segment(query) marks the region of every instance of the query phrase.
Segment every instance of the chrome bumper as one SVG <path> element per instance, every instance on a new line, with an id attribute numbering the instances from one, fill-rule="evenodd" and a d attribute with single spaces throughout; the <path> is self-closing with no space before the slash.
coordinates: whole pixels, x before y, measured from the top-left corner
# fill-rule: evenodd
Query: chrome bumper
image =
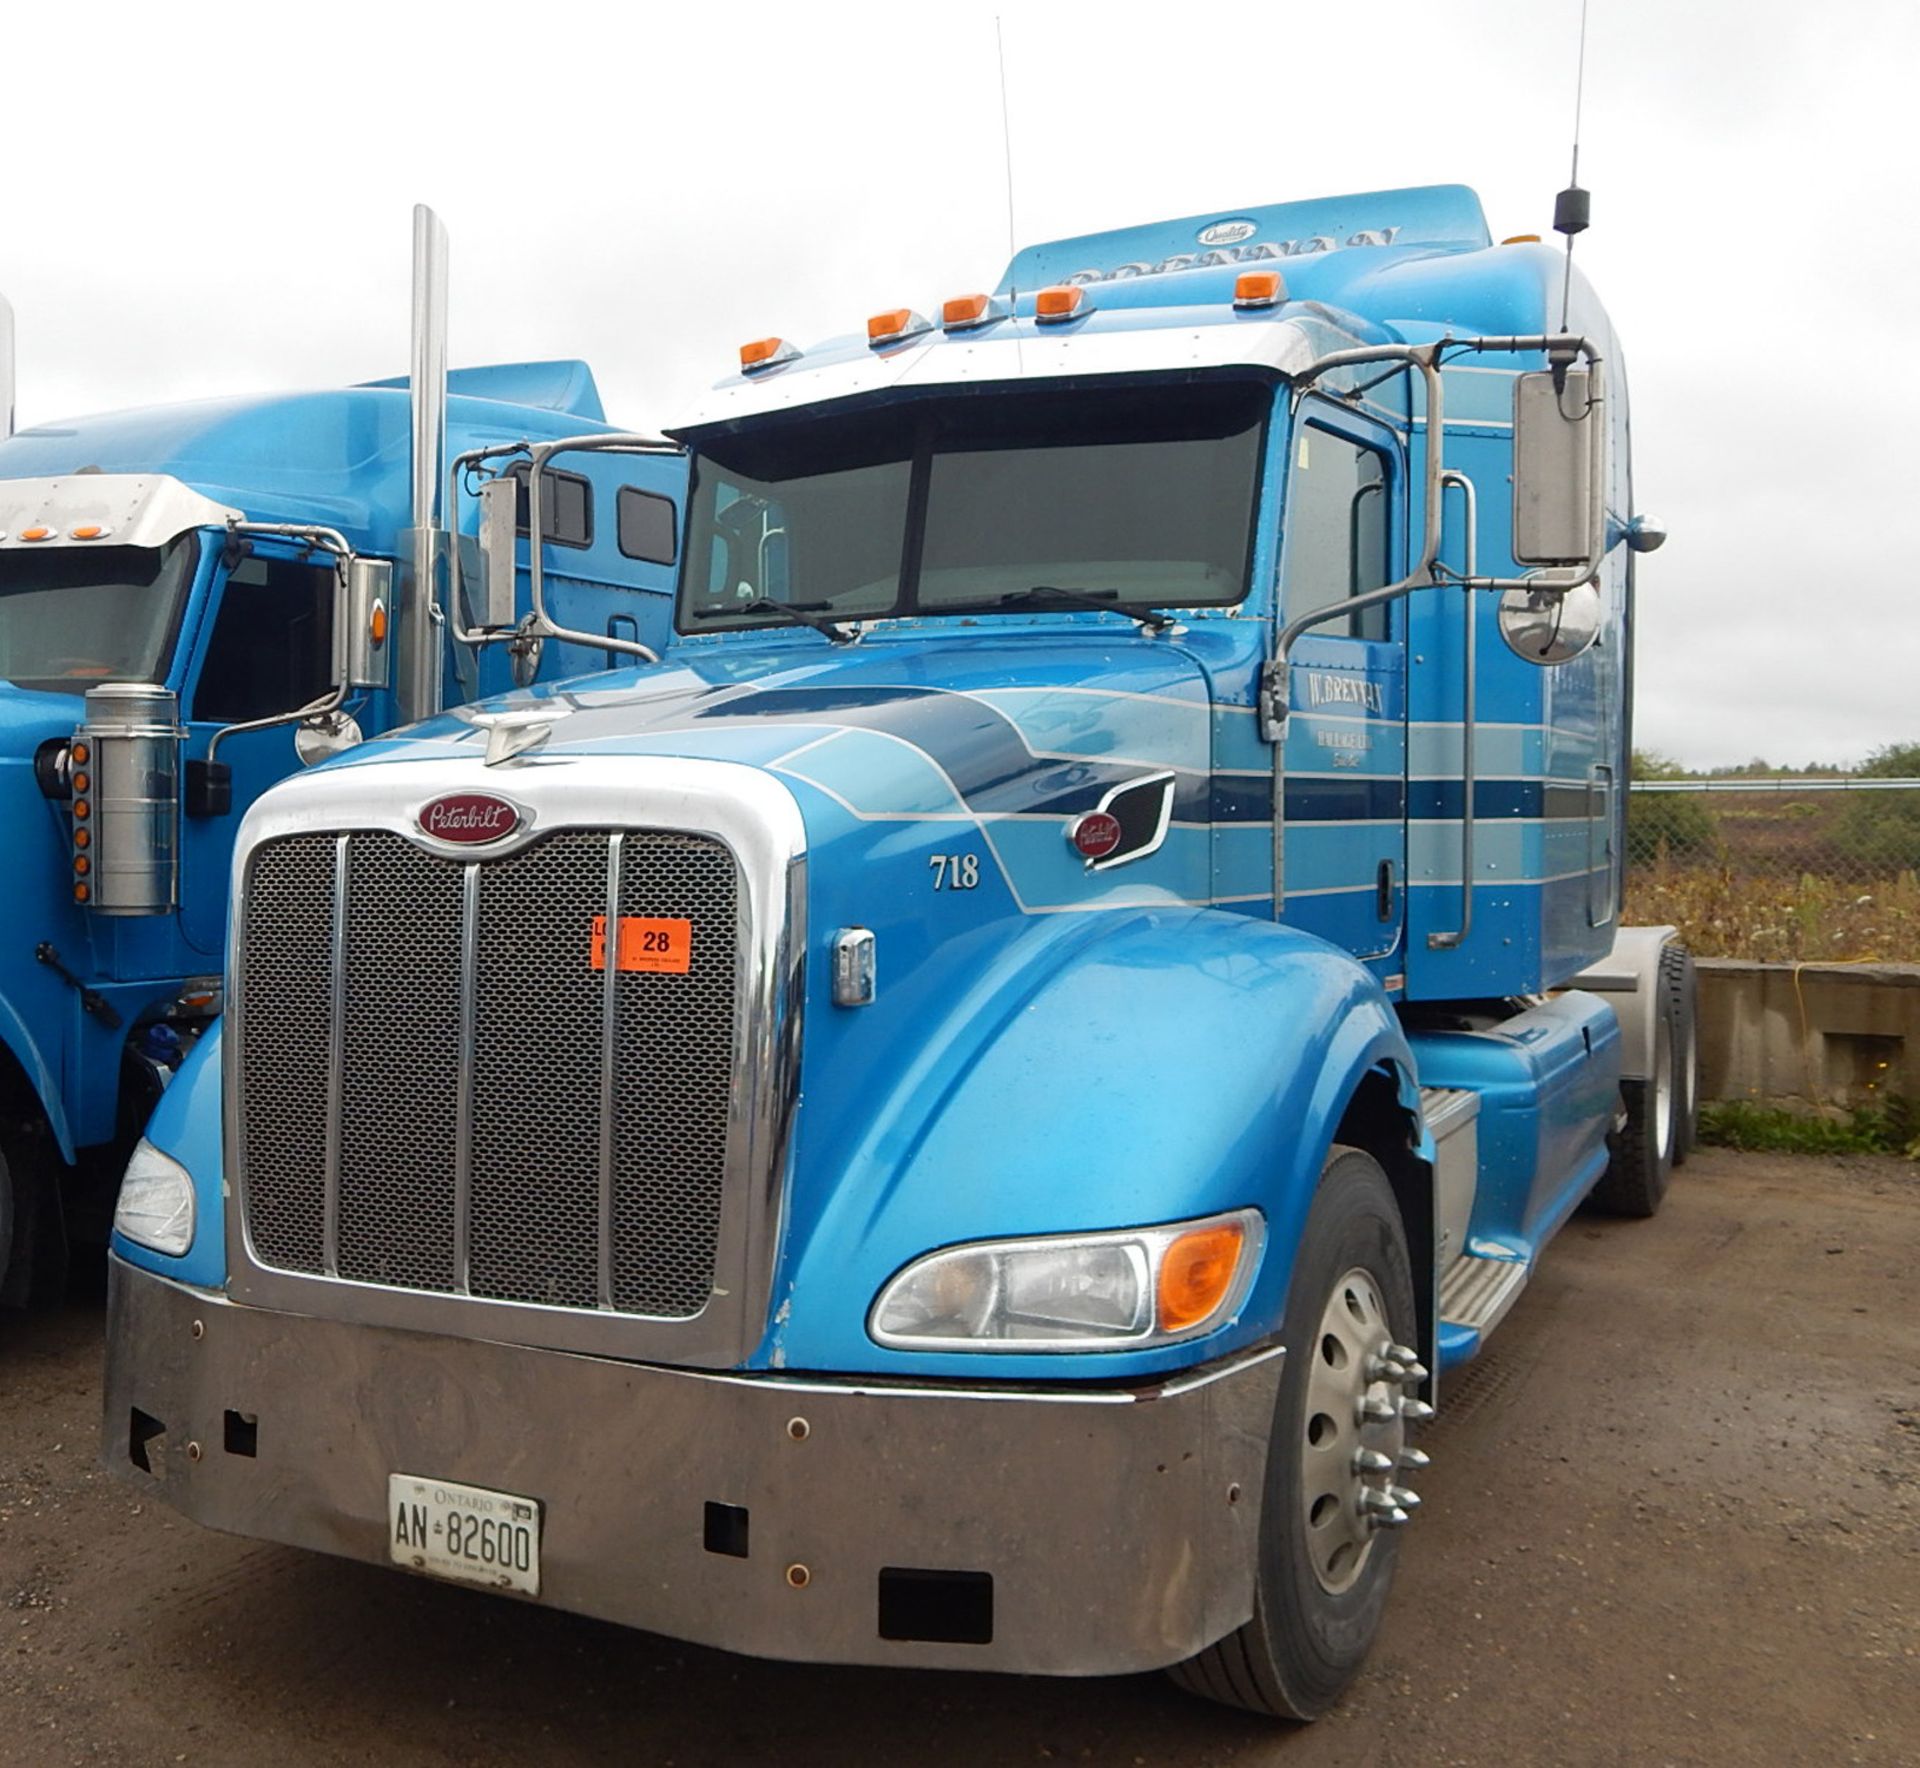
<path id="1" fill-rule="evenodd" d="M 198 1522 L 231 1532 L 388 1564 L 388 1474 L 412 1472 L 535 1498 L 543 1505 L 541 1603 L 704 1644 L 779 1659 L 1077 1675 L 1139 1672 L 1184 1660 L 1249 1618 L 1268 1437 L 1282 1358 L 1275 1350 L 1150 1385 L 1089 1393 L 894 1386 L 696 1373 L 543 1350 L 330 1321 L 235 1305 L 113 1260 L 102 1450 L 107 1467 Z"/>

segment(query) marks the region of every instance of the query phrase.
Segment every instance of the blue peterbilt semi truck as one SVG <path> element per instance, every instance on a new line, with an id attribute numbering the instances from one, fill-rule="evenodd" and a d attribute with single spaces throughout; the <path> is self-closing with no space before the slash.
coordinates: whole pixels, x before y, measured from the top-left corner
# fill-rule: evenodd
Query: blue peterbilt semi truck
<path id="1" fill-rule="evenodd" d="M 102 1245 L 127 1154 L 182 1052 L 218 1014 L 233 845 L 243 812 L 271 783 L 363 735 L 532 678 L 603 667 L 613 648 L 667 636 L 684 462 L 585 452 L 550 466 L 543 622 L 531 616 L 526 569 L 488 599 L 472 558 L 452 621 L 415 589 L 454 567 L 450 530 L 491 497 L 497 520 L 511 518 L 532 442 L 610 435 L 590 370 L 579 361 L 517 364 L 445 373 L 445 240 L 437 217 L 416 217 L 415 380 L 320 392 L 169 405 L 41 426 L 0 439 L 0 817 L 9 858 L 8 937 L 0 945 L 0 1300 L 60 1289 L 70 1234 Z"/>
<path id="2" fill-rule="evenodd" d="M 206 1525 L 472 1583 L 688 1639 L 778 1658 L 1077 1674 L 1168 1668 L 1189 1689 L 1281 1716 L 1321 1713 L 1357 1671 L 1381 1616 L 1424 1457 L 1410 1439 L 1582 1200 L 1651 1215 L 1685 1146 L 1692 1093 L 1691 973 L 1669 930 L 1618 926 L 1635 561 L 1660 535 L 1631 505 L 1626 387 L 1610 325 L 1582 279 L 1539 243 L 1492 243 L 1473 193 L 1439 186 L 1208 215 L 1024 249 L 994 292 L 875 315 L 864 333 L 805 350 L 767 338 L 676 434 L 693 461 L 672 647 L 660 665 L 532 689 L 471 722 L 445 716 L 283 783 L 253 806 L 237 843 L 228 1011 L 163 1100 L 123 1188 L 112 1271 L 104 1456 L 116 1471 Z"/>

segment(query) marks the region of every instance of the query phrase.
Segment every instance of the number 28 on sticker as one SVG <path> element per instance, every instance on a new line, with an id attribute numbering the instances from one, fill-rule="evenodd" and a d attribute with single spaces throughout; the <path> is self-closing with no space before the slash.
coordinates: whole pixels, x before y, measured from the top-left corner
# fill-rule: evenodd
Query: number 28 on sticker
<path id="1" fill-rule="evenodd" d="M 662 974 L 687 974 L 691 966 L 691 921 L 683 918 L 620 916 L 614 957 L 617 971 Z M 606 970 L 606 916 L 593 916 L 589 958 L 594 971 Z"/>

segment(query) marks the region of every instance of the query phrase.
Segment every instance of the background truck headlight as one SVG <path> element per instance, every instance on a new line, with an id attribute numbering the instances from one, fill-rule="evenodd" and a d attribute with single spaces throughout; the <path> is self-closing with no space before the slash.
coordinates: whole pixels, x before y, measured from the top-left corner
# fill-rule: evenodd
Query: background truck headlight
<path id="1" fill-rule="evenodd" d="M 142 1138 L 135 1147 L 122 1181 L 114 1218 L 115 1230 L 141 1246 L 172 1256 L 183 1256 L 192 1245 L 195 1227 L 195 1202 L 191 1177 L 182 1165 Z"/>
<path id="2" fill-rule="evenodd" d="M 1225 1323 L 1242 1301 L 1259 1261 L 1265 1226 L 1260 1211 L 1248 1209 L 1195 1221 L 1104 1233 L 976 1243 L 932 1253 L 906 1267 L 880 1292 L 870 1316 L 870 1332 L 877 1342 L 895 1348 L 1002 1352 L 1095 1350 L 1147 1346 L 1195 1335 Z"/>

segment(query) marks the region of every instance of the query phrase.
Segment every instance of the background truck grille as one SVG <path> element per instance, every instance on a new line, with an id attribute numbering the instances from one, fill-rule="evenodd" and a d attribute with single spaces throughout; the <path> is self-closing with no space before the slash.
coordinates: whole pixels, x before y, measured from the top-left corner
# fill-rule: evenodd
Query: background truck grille
<path id="1" fill-rule="evenodd" d="M 242 1196 L 255 1255 L 277 1269 L 400 1288 L 656 1317 L 691 1318 L 705 1308 L 714 1283 L 736 1062 L 737 870 L 729 849 L 712 838 L 646 831 L 560 831 L 506 858 L 475 863 L 439 858 L 394 833 L 371 831 L 279 838 L 252 854 L 240 944 L 238 1014 Z M 618 915 L 685 918 L 692 923 L 691 963 L 685 975 L 614 971 L 592 965 L 593 922 L 607 913 L 612 866 Z"/>

